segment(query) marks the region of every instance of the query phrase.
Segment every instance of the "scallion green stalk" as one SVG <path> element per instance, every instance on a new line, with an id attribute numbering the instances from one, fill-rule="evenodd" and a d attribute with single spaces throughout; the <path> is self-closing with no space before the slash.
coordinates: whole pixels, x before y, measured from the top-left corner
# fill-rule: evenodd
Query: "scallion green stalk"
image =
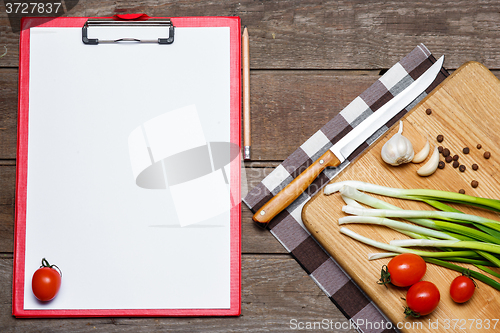
<path id="1" fill-rule="evenodd" d="M 386 226 L 393 229 L 402 230 L 413 232 L 422 235 L 439 238 L 440 239 L 455 240 L 457 239 L 446 233 L 431 229 L 419 226 L 397 221 L 390 219 L 378 217 L 366 216 L 347 216 L 338 219 L 339 225 L 351 223 L 363 223 L 368 224 L 381 225 Z"/>
<path id="2" fill-rule="evenodd" d="M 500 254 L 500 245 L 488 243 L 471 241 L 447 240 L 441 240 L 419 239 L 405 239 L 401 240 L 392 240 L 389 244 L 399 247 L 415 246 L 424 247 L 444 247 L 453 248 L 470 249 L 484 251 L 492 253 Z"/>
<path id="3" fill-rule="evenodd" d="M 478 268 L 483 269 L 479 266 L 483 265 L 488 267 L 490 263 L 488 261 L 475 259 L 471 258 L 456 258 L 450 257 L 445 259 L 448 261 L 466 263 L 473 264 L 477 266 Z M 387 253 L 370 253 L 368 256 L 368 260 L 374 260 L 386 258 L 390 257 L 394 257 L 400 253 L 389 252 L 385 252 Z M 492 270 L 488 269 L 487 272 L 488 272 Z"/>
<path id="4" fill-rule="evenodd" d="M 385 217 L 406 218 L 420 218 L 461 221 L 473 223 L 472 222 L 484 224 L 490 226 L 494 226 L 500 230 L 500 222 L 482 217 L 473 215 L 460 213 L 439 211 L 415 210 L 399 210 L 377 209 L 368 209 L 355 207 L 347 205 L 343 207 L 343 211 L 349 214 L 363 216 Z"/>
<path id="5" fill-rule="evenodd" d="M 324 189 L 324 193 L 328 195 L 338 191 L 345 185 L 350 186 L 362 191 L 380 195 L 404 199 L 416 200 L 420 201 L 431 200 L 443 201 L 457 203 L 466 204 L 500 212 L 500 200 L 470 196 L 453 192 L 425 189 L 404 189 L 392 188 L 373 184 L 359 181 L 343 181 L 327 185 Z"/>
<path id="6" fill-rule="evenodd" d="M 482 243 L 478 241 L 500 245 L 500 222 L 493 220 L 466 216 L 460 211 L 432 198 L 420 198 L 420 200 L 444 212 L 456 213 L 452 215 L 443 214 L 448 221 L 435 220 L 428 218 L 414 217 L 413 213 L 407 213 L 399 207 L 390 204 L 382 200 L 373 197 L 357 190 L 359 188 L 368 192 L 395 197 L 399 197 L 397 192 L 402 189 L 394 189 L 366 183 L 351 181 L 329 184 L 330 189 L 325 189 L 325 193 L 339 191 L 347 205 L 355 208 L 352 212 L 358 210 L 371 212 L 362 215 L 377 215 L 377 210 L 386 210 L 397 211 L 388 214 L 404 218 L 426 228 L 420 229 L 421 233 L 416 232 L 418 228 L 409 228 L 402 225 L 398 226 L 391 221 L 387 226 L 414 239 L 449 240 L 469 241 L 473 243 Z M 481 269 L 485 266 L 495 266 L 500 267 L 500 259 L 495 254 L 480 250 L 474 250 L 478 255 L 489 261 L 475 259 L 471 256 L 464 258 L 451 258 L 455 261 L 474 264 Z M 344 223 L 349 221 L 353 222 L 359 219 L 357 223 L 361 223 L 373 222 L 378 224 L 384 220 L 370 220 L 365 218 L 372 216 L 355 217 L 341 218 L 339 222 Z M 463 222 L 463 217 L 473 220 L 464 222 L 475 226 L 473 228 L 452 222 Z M 376 209 L 367 209 L 358 203 L 359 202 Z M 443 251 L 450 252 L 451 248 L 438 247 Z M 439 233 L 428 232 L 429 229 L 433 229 Z M 443 212 L 436 212 L 437 216 Z M 413 197 L 408 199 L 417 200 Z M 385 190 L 383 194 L 380 189 Z M 482 221 L 484 224 L 476 222 Z"/>
<path id="7" fill-rule="evenodd" d="M 444 253 L 449 253 L 468 252 L 466 251 L 442 252 L 432 252 L 413 250 L 387 245 L 387 244 L 372 240 L 366 237 L 360 235 L 344 227 L 340 228 L 340 232 L 366 244 L 386 250 L 395 252 L 400 253 L 406 253 L 401 251 L 405 251 L 417 254 L 423 257 L 424 260 L 431 263 L 447 268 L 463 273 L 465 270 L 465 268 L 451 263 L 443 260 L 437 259 L 437 254 Z M 489 285 L 498 290 L 500 290 L 500 283 L 492 279 L 485 275 L 475 271 L 470 270 L 470 275 L 474 278 L 483 282 Z M 486 267 L 482 267 L 487 271 L 490 270 Z M 460 256 L 461 259 L 465 256 Z M 452 256 L 447 258 L 453 258 Z"/>
<path id="8" fill-rule="evenodd" d="M 434 258 L 426 257 L 422 258 L 427 262 L 428 262 L 447 268 L 463 273 L 466 269 L 463 268 L 465 267 L 460 266 L 441 260 Z M 500 283 L 492 279 L 485 275 L 475 271 L 471 270 L 469 270 L 470 275 L 474 278 L 483 282 L 489 285 L 498 290 L 500 290 Z"/>
<path id="9" fill-rule="evenodd" d="M 490 269 L 484 265 L 478 264 L 474 264 L 476 267 L 494 276 L 498 278 L 500 278 L 500 274 Z"/>
<path id="10" fill-rule="evenodd" d="M 358 234 L 347 228 L 341 226 L 340 232 L 352 238 L 364 243 L 372 246 L 378 248 L 388 251 L 402 253 L 413 253 L 419 255 L 423 257 L 428 257 L 428 256 L 437 258 L 456 257 L 473 257 L 477 254 L 473 251 L 458 251 L 436 252 L 418 250 L 410 249 L 404 247 L 396 246 L 376 241 Z"/>

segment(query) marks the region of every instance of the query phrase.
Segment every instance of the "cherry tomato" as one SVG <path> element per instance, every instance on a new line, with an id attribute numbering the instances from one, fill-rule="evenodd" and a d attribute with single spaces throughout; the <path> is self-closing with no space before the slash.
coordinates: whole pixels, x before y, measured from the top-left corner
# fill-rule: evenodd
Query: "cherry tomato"
<path id="1" fill-rule="evenodd" d="M 380 282 L 379 283 L 384 285 L 390 282 L 394 285 L 400 287 L 407 287 L 419 282 L 425 274 L 426 270 L 426 263 L 420 256 L 410 253 L 402 253 L 391 259 L 387 266 L 382 269 Z"/>
<path id="2" fill-rule="evenodd" d="M 406 300 L 408 306 L 405 310 L 406 316 L 411 315 L 415 317 L 426 315 L 434 311 L 438 304 L 440 300 L 440 293 L 437 287 L 432 282 L 426 281 L 420 281 L 410 287 L 407 293 Z"/>
<path id="3" fill-rule="evenodd" d="M 32 289 L 35 297 L 41 301 L 49 301 L 53 299 L 59 291 L 61 284 L 61 278 L 60 269 L 59 271 L 53 268 L 55 267 L 59 269 L 56 265 L 50 265 L 45 258 L 42 261 L 42 265 L 39 269 L 34 272 L 32 279 Z"/>
<path id="4" fill-rule="evenodd" d="M 473 295 L 475 291 L 476 286 L 474 281 L 469 277 L 467 273 L 464 273 L 464 275 L 456 277 L 452 282 L 450 286 L 450 293 L 451 297 L 455 302 L 459 303 L 463 303 L 469 300 Z"/>

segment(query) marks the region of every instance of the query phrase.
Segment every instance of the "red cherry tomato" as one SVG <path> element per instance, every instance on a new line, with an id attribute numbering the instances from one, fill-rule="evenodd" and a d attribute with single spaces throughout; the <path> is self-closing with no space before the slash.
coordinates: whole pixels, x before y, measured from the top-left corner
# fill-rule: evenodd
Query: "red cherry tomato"
<path id="1" fill-rule="evenodd" d="M 61 284 L 61 276 L 60 271 L 54 269 L 55 266 L 58 270 L 58 267 L 54 265 L 50 265 L 45 258 L 42 261 L 42 266 L 33 274 L 32 281 L 32 289 L 35 297 L 41 301 L 49 301 L 53 299 L 59 291 Z"/>
<path id="2" fill-rule="evenodd" d="M 382 276 L 379 283 L 386 284 L 390 282 L 394 285 L 400 287 L 408 287 L 420 281 L 425 274 L 426 270 L 426 263 L 420 256 L 410 253 L 403 253 L 391 259 L 385 270 L 383 269 L 381 274 Z"/>
<path id="3" fill-rule="evenodd" d="M 466 274 L 456 277 L 452 282 L 450 286 L 450 293 L 451 297 L 455 302 L 459 303 L 463 303 L 469 300 L 473 295 L 475 291 L 476 286 L 474 281 Z"/>
<path id="4" fill-rule="evenodd" d="M 420 281 L 410 287 L 407 293 L 406 300 L 408 306 L 405 310 L 406 316 L 411 315 L 415 317 L 426 315 L 434 311 L 438 304 L 440 300 L 440 293 L 438 289 L 432 282 L 426 281 Z"/>

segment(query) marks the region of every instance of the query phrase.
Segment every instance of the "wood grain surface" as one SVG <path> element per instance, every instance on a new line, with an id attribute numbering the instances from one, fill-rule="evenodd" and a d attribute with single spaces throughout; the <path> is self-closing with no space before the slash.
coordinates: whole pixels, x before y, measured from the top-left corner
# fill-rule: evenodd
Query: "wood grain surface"
<path id="1" fill-rule="evenodd" d="M 500 61 L 500 46 L 497 41 L 500 18 L 498 1 L 492 0 L 477 0 L 452 2 L 441 0 L 433 2 L 384 0 L 356 1 L 315 0 L 263 1 L 244 0 L 214 1 L 145 1 L 135 0 L 131 1 L 85 0 L 78 3 L 66 16 L 110 16 L 116 13 L 145 13 L 151 16 L 240 16 L 243 24 L 248 26 L 250 35 L 251 67 L 261 69 L 370 69 L 389 68 L 419 43 L 424 42 L 432 51 L 451 56 L 447 61 L 448 68 L 457 68 L 467 60 L 477 60 L 496 70 Z M 18 34 L 12 33 L 2 1 L 0 5 L 0 23 L 3 43 L 7 45 L 9 53 L 2 61 L 7 66 L 17 66 L 18 48 Z"/>
<path id="2" fill-rule="evenodd" d="M 500 81 L 483 66 L 476 62 L 470 62 L 462 66 L 420 103 L 413 110 L 405 119 L 403 134 L 412 142 L 416 151 L 420 150 L 428 139 L 433 146 L 441 145 L 451 151 L 451 156 L 458 155 L 460 163 L 467 167 L 464 173 L 448 164 L 429 177 L 419 177 L 415 172 L 422 164 L 407 164 L 397 167 L 393 167 L 383 162 L 380 157 L 382 147 L 389 138 L 397 132 L 397 126 L 379 141 L 369 150 L 340 174 L 336 181 L 358 180 L 396 188 L 424 188 L 456 192 L 465 188 L 466 194 L 490 198 L 500 198 L 500 181 L 499 172 L 500 150 L 497 144 L 499 133 L 495 130 L 500 124 L 500 119 L 494 115 L 500 108 Z M 342 212 L 343 201 L 338 193 L 328 196 L 320 193 L 304 206 L 303 219 L 307 228 L 388 316 L 394 322 L 421 322 L 423 326 L 402 330 L 406 332 L 435 332 L 428 322 L 452 323 L 447 332 L 463 332 L 461 325 L 453 327 L 453 319 L 466 321 L 467 332 L 481 332 L 485 329 L 471 321 L 499 319 L 500 307 L 499 291 L 481 282 L 477 291 L 470 301 L 461 305 L 454 303 L 449 295 L 449 284 L 460 273 L 430 264 L 423 279 L 434 282 L 440 290 L 441 301 L 436 311 L 427 316 L 414 320 L 405 319 L 402 309 L 405 303 L 400 297 L 405 297 L 407 288 L 390 287 L 386 289 L 375 282 L 380 278 L 380 268 L 391 259 L 367 261 L 368 253 L 386 252 L 361 243 L 339 233 L 338 218 L 347 215 Z M 409 238 L 381 225 L 342 225 L 366 237 L 387 243 L 394 239 Z M 430 209 L 425 204 L 402 200 L 382 198 L 404 209 Z M 498 214 L 479 209 L 456 205 L 455 207 L 465 212 L 498 220 Z M 492 157 L 486 160 L 482 155 L 486 151 L 491 152 Z M 478 180 L 478 188 L 471 188 L 471 180 Z M 440 134 L 444 136 L 444 141 L 438 144 L 436 137 Z M 476 172 L 470 166 L 475 163 L 480 166 Z M 463 147 L 470 147 L 470 153 L 464 154 Z M 429 107 L 432 111 L 431 116 L 425 113 Z M 474 266 L 460 265 L 477 271 Z M 475 148 L 478 143 L 482 145 L 481 149 Z"/>
<path id="3" fill-rule="evenodd" d="M 82 0 L 64 16 L 110 16 L 116 13 L 146 13 L 151 16 L 237 15 L 249 30 L 250 38 L 252 149 L 252 160 L 244 163 L 249 187 L 255 185 L 308 138 L 374 82 L 380 74 L 422 42 L 437 56 L 446 55 L 445 67 L 455 69 L 468 60 L 476 60 L 495 70 L 500 69 L 500 7 L 495 0 L 413 2 L 409 1 L 332 1 L 302 0 L 280 1 L 272 0 L 218 1 Z M 325 318 L 341 322 L 344 317 L 269 232 L 260 229 L 251 221 L 252 213 L 242 205 L 243 301 L 241 318 L 150 318 L 31 320 L 11 318 L 11 303 L 16 151 L 18 50 L 19 34 L 12 32 L 3 1 L 0 1 L 0 55 L 7 46 L 8 54 L 0 59 L 0 284 L 0 332 L 86 332 L 217 331 L 258 332 L 265 331 L 290 332 L 289 320 L 317 321 Z M 331 332 L 355 332 L 332 328 Z M 312 329 L 307 332 L 325 332 L 321 329 Z"/>
<path id="4" fill-rule="evenodd" d="M 16 319 L 11 316 L 11 301 L 12 259 L 0 259 L 0 321 L 0 332 L 58 332 L 62 333 L 93 332 L 187 332 L 288 332 L 295 321 L 300 322 L 320 322 L 324 319 L 341 324 L 347 321 L 342 315 L 336 315 L 332 309 L 332 303 L 315 284 L 311 278 L 296 264 L 295 260 L 287 256 L 267 255 L 242 256 L 242 313 L 241 317 L 209 318 L 101 318 L 57 319 Z M 341 332 L 355 333 L 355 330 L 349 329 Z"/>

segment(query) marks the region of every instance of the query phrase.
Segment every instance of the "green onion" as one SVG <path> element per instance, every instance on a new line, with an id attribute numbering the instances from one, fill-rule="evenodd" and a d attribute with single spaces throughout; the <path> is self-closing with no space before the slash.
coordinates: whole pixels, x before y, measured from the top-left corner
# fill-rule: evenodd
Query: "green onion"
<path id="1" fill-rule="evenodd" d="M 466 204 L 500 212 L 500 200 L 477 197 L 452 192 L 426 189 L 398 189 L 357 181 L 343 181 L 327 185 L 324 189 L 324 193 L 328 195 L 338 191 L 345 185 L 350 186 L 362 191 L 396 198 L 422 201 L 431 200 L 443 201 L 457 203 Z"/>
<path id="2" fill-rule="evenodd" d="M 474 238 L 487 242 L 491 242 L 500 244 L 500 239 L 471 228 L 447 222 L 435 221 L 423 219 L 407 219 L 410 221 L 426 225 L 438 230 L 447 230 L 448 232 L 441 234 L 438 238 L 446 239 L 469 240 L 474 240 Z M 366 204 L 382 208 L 392 209 L 401 211 L 402 209 L 360 192 L 353 188 L 345 186 L 341 189 L 342 197 L 346 203 L 353 207 L 364 208 L 355 200 L 359 200 Z M 394 224 L 395 221 L 390 223 L 387 226 L 414 239 L 428 239 L 423 235 L 433 236 L 425 232 L 417 233 L 415 229 L 407 228 Z M 500 259 L 489 253 L 482 251 L 475 251 L 480 255 L 489 261 L 481 264 L 488 266 L 492 265 L 500 268 Z M 358 218 L 359 224 L 363 219 L 366 223 L 370 223 L 369 217 L 351 217 L 339 218 L 339 224 L 349 221 L 354 221 Z M 451 261 L 474 263 L 467 258 L 455 258 Z M 446 207 L 452 208 L 443 203 L 443 210 Z M 443 236 L 442 234 L 448 235 L 449 237 Z M 399 230 L 396 226 L 400 226 Z M 429 230 L 424 228 L 425 231 Z M 453 232 L 459 232 L 458 234 Z M 409 231 L 409 229 L 414 231 Z"/>
<path id="3" fill-rule="evenodd" d="M 500 230 L 500 222 L 482 217 L 468 214 L 450 212 L 436 211 L 414 210 L 398 210 L 376 209 L 368 209 L 355 207 L 347 205 L 343 207 L 343 211 L 349 214 L 364 216 L 386 217 L 407 218 L 422 218 L 459 221 L 464 222 L 474 222 L 487 225 L 491 227 L 493 225 Z"/>
<path id="4" fill-rule="evenodd" d="M 447 260 L 472 264 L 486 272 L 498 277 L 499 275 L 485 266 L 500 266 L 500 221 L 498 221 L 464 213 L 447 205 L 443 201 L 466 204 L 489 209 L 495 211 L 500 211 L 500 200 L 468 196 L 451 192 L 431 190 L 415 190 L 397 189 L 355 181 L 346 181 L 328 185 L 324 191 L 326 195 L 339 191 L 347 205 L 343 207 L 343 211 L 354 216 L 339 218 L 339 224 L 350 223 L 364 223 L 384 225 L 408 236 L 413 240 L 399 240 L 386 244 L 374 241 L 356 234 L 342 227 L 341 232 L 363 242 L 392 252 L 391 253 L 370 255 L 370 259 L 380 258 L 394 255 L 403 251 L 406 246 L 426 246 L 438 249 L 442 252 L 434 252 L 424 251 L 423 257 L 441 257 Z M 405 210 L 357 190 L 361 190 L 371 193 L 397 198 L 421 201 L 440 211 L 419 211 Z M 392 220 L 385 217 L 402 218 L 419 225 L 414 225 Z M 466 256 L 454 257 L 449 253 L 458 254 L 464 252 Z M 359 204 L 363 204 L 376 209 L 369 209 Z M 465 250 L 461 251 L 452 250 L 457 248 Z"/>
<path id="5" fill-rule="evenodd" d="M 459 251 L 437 252 L 416 250 L 384 243 L 376 241 L 358 234 L 345 227 L 341 227 L 340 232 L 352 238 L 369 245 L 388 251 L 396 252 L 401 253 L 413 253 L 425 257 L 429 256 L 432 257 L 469 257 L 477 254 L 473 251 Z"/>
<path id="6" fill-rule="evenodd" d="M 451 212 L 462 213 L 464 213 L 459 210 L 449 206 L 441 202 L 433 200 L 426 200 L 425 202 L 435 208 L 444 211 Z M 474 227 L 475 227 L 486 233 L 490 234 L 492 236 L 497 239 L 500 239 L 500 232 L 496 230 L 490 228 L 484 225 L 477 223 L 473 223 Z"/>
<path id="7" fill-rule="evenodd" d="M 407 249 L 379 242 L 360 235 L 344 227 L 340 227 L 340 232 L 366 244 L 382 249 L 399 253 L 403 253 L 407 252 L 416 254 L 422 256 L 425 261 L 451 269 L 455 270 L 462 273 L 466 268 L 436 258 L 441 257 L 447 257 L 447 259 L 455 259 L 456 257 L 442 255 L 444 254 L 453 253 L 457 254 L 460 252 L 470 252 L 468 251 L 435 252 L 422 251 Z M 493 287 L 498 290 L 500 290 L 500 283 L 492 279 L 481 273 L 471 270 L 470 272 L 471 276 Z M 489 271 L 494 272 L 485 267 L 483 267 L 485 271 Z M 461 255 L 459 257 L 467 257 Z"/>
<path id="8" fill-rule="evenodd" d="M 424 257 L 423 259 L 427 262 L 428 262 L 444 267 L 463 273 L 466 269 L 463 267 L 441 260 L 433 258 Z M 474 278 L 483 282 L 489 285 L 498 290 L 500 290 L 500 283 L 490 278 L 485 275 L 475 271 L 471 270 L 469 270 L 470 275 Z"/>
<path id="9" fill-rule="evenodd" d="M 488 233 L 482 232 L 473 228 L 454 223 L 442 221 L 437 221 L 426 218 L 407 218 L 407 220 L 425 227 L 447 232 L 455 238 L 462 240 L 470 240 L 475 239 L 493 243 L 500 244 L 500 238 Z M 343 186 L 340 191 L 343 197 L 358 201 L 372 207 L 379 209 L 383 209 L 395 211 L 404 211 L 399 207 L 395 206 L 366 194 L 359 191 L 354 188 L 347 186 Z M 356 207 L 365 209 L 358 204 Z M 349 206 L 353 207 L 355 206 L 351 205 Z"/>
<path id="10" fill-rule="evenodd" d="M 402 240 L 391 240 L 390 245 L 401 247 L 411 246 L 428 247 L 443 247 L 454 248 L 471 249 L 484 251 L 493 253 L 500 254 L 500 245 L 488 243 L 479 242 L 471 241 L 447 240 L 441 240 L 419 239 L 406 239 Z"/>
<path id="11" fill-rule="evenodd" d="M 486 268 L 484 267 L 480 267 L 481 265 L 488 266 L 490 263 L 487 261 L 469 258 L 459 258 L 449 257 L 445 259 L 448 261 L 466 263 L 473 264 L 477 266 L 477 267 L 481 269 Z M 368 260 L 374 260 L 386 258 L 390 257 L 394 257 L 400 253 L 387 252 L 385 253 L 372 253 L 368 255 Z M 492 271 L 489 269 L 487 267 L 485 271 Z M 497 275 L 500 277 L 500 274 Z"/>
<path id="12" fill-rule="evenodd" d="M 457 239 L 446 233 L 423 227 L 406 223 L 393 220 L 385 218 L 368 216 L 347 216 L 338 219 L 339 225 L 350 223 L 363 223 L 368 224 L 383 225 L 389 227 L 393 229 L 402 230 L 413 232 L 422 235 L 444 239 L 451 240 L 455 240 Z"/>
<path id="13" fill-rule="evenodd" d="M 490 269 L 489 268 L 479 264 L 475 264 L 475 266 L 484 271 L 498 278 L 500 278 L 500 274 L 499 274 L 496 272 Z"/>

